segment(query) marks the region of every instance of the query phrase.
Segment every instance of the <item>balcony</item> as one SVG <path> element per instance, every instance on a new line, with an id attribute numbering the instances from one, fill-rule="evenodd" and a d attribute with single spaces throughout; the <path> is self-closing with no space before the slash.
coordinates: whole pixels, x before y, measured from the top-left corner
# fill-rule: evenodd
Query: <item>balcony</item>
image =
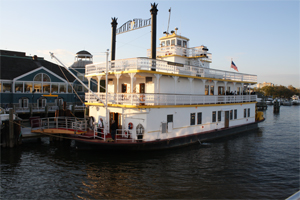
<path id="1" fill-rule="evenodd" d="M 239 81 L 255 83 L 257 82 L 257 76 L 255 75 L 232 72 L 207 68 L 197 67 L 189 65 L 178 66 L 172 65 L 172 63 L 166 61 L 158 60 L 147 58 L 134 58 L 130 59 L 124 59 L 113 61 L 108 62 L 108 68 L 109 72 L 116 72 L 134 70 L 145 70 L 150 71 L 155 68 L 156 72 L 162 72 L 172 74 L 177 74 L 194 76 L 207 78 L 222 79 L 229 81 Z M 106 63 L 100 63 L 94 64 L 86 65 L 85 76 L 95 76 L 99 74 L 104 73 L 106 69 Z"/>
<path id="2" fill-rule="evenodd" d="M 246 102 L 256 102 L 257 95 L 201 95 L 179 94 L 176 95 L 172 94 L 155 94 L 151 93 L 146 94 L 134 93 L 119 93 L 117 94 L 108 94 L 108 104 L 130 105 L 135 106 L 141 105 L 152 106 L 159 106 L 157 105 L 163 106 L 168 105 L 172 106 L 177 105 L 194 105 L 215 104 L 241 103 Z M 93 103 L 97 102 L 96 97 L 90 93 L 85 94 L 86 99 L 89 103 Z M 105 101 L 106 96 L 105 93 L 95 93 L 101 100 Z"/>

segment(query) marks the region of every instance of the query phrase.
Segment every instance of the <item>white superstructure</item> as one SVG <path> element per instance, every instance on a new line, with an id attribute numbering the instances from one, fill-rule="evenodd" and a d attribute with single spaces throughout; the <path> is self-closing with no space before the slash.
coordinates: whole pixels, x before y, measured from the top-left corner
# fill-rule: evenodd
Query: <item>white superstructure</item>
<path id="1" fill-rule="evenodd" d="M 92 64 L 86 66 L 85 75 L 90 82 L 92 78 L 98 82 L 98 92 L 95 93 L 102 102 L 107 102 L 107 110 L 92 93 L 86 93 L 86 103 L 89 107 L 90 115 L 94 117 L 97 123 L 100 118 L 104 119 L 115 120 L 118 126 L 119 133 L 129 137 L 133 142 L 138 140 L 147 141 L 153 141 L 172 138 L 219 129 L 242 125 L 255 122 L 255 111 L 256 95 L 249 94 L 247 88 L 251 85 L 257 83 L 257 76 L 248 74 L 213 69 L 209 66 L 213 57 L 206 46 L 189 48 L 189 39 L 173 32 L 170 34 L 160 38 L 160 46 L 157 50 L 157 59 L 151 59 L 146 57 L 116 60 L 108 63 L 108 70 L 107 93 L 100 93 L 100 80 L 105 80 L 106 63 Z"/>

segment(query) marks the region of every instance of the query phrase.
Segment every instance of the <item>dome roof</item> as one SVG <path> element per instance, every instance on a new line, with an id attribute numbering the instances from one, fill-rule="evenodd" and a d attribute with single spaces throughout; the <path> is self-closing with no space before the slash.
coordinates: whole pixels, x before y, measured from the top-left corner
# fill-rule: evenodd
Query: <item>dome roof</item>
<path id="1" fill-rule="evenodd" d="M 77 51 L 76 55 L 80 55 L 85 54 L 92 55 L 92 54 L 85 50 L 82 50 L 78 52 Z"/>

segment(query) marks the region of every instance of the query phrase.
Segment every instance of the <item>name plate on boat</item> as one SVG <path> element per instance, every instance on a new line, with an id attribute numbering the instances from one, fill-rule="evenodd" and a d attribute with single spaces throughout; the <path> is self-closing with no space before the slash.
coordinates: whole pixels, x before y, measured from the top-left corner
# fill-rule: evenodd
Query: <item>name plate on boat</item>
<path id="1" fill-rule="evenodd" d="M 152 25 L 151 24 L 151 18 L 147 19 L 139 19 L 135 18 L 137 19 L 130 20 L 123 24 L 121 27 L 117 28 L 116 33 L 116 35 L 130 31 L 138 29 Z"/>

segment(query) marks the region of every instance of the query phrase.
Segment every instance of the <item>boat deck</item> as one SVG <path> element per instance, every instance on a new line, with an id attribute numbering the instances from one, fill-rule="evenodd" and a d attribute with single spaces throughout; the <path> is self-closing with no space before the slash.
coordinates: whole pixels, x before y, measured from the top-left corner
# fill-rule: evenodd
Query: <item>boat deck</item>
<path id="1" fill-rule="evenodd" d="M 114 141 L 113 139 L 112 141 L 111 134 L 109 133 L 104 136 L 104 134 L 99 135 L 94 135 L 94 130 L 90 130 L 84 131 L 71 129 L 61 128 L 51 128 L 47 129 L 45 128 L 43 129 L 35 129 L 30 131 L 33 133 L 37 133 L 50 136 L 59 137 L 62 135 L 67 136 L 71 139 L 96 143 L 109 143 L 107 142 L 116 143 L 136 143 L 137 141 L 130 138 L 124 137 L 121 136 L 121 134 L 117 134 Z"/>

